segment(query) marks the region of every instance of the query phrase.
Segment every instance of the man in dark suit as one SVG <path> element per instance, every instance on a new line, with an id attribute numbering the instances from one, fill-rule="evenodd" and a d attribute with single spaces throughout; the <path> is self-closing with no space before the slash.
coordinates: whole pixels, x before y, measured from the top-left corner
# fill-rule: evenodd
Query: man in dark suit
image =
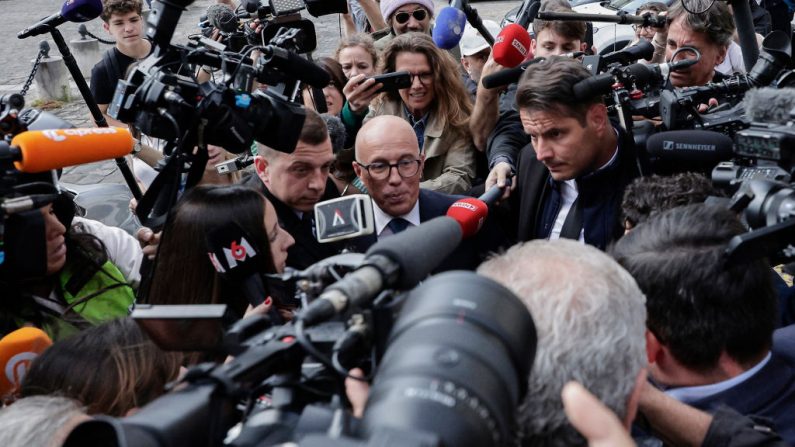
<path id="1" fill-rule="evenodd" d="M 327 128 L 322 118 L 315 111 L 307 110 L 306 118 L 295 150 L 289 154 L 278 151 L 258 143 L 258 153 L 254 163 L 257 175 L 247 179 L 244 183 L 262 192 L 274 206 L 281 226 L 295 239 L 295 244 L 288 249 L 287 266 L 301 270 L 340 251 L 336 244 L 322 244 L 317 241 L 314 233 L 313 208 L 316 203 L 340 196 L 336 188 L 329 178 L 329 170 L 334 158 Z"/>
<path id="2" fill-rule="evenodd" d="M 760 416 L 773 420 L 777 432 L 790 444 L 795 444 L 795 361 L 791 353 L 787 356 L 785 343 L 779 343 L 779 349 L 772 348 L 777 309 L 777 301 L 767 260 L 750 259 L 737 263 L 726 262 L 725 251 L 730 240 L 746 230 L 734 213 L 725 208 L 695 204 L 668 210 L 639 225 L 616 243 L 610 252 L 633 276 L 645 294 L 648 313 L 646 339 L 650 375 L 676 399 L 709 412 L 724 404 L 746 415 Z"/>
<path id="3" fill-rule="evenodd" d="M 423 222 L 446 214 L 450 206 L 461 197 L 420 189 L 420 183 L 425 154 L 420 153 L 416 136 L 410 125 L 403 119 L 393 116 L 381 116 L 368 121 L 358 132 L 356 140 L 356 159 L 353 163 L 354 171 L 365 185 L 372 199 L 374 214 L 375 234 L 354 241 L 354 250 L 364 251 L 379 239 L 401 232 L 410 226 L 417 226 Z M 474 269 L 490 251 L 498 249 L 502 241 L 494 226 L 487 221 L 477 236 L 462 242 L 457 249 L 438 266 L 435 272 L 456 269 Z M 428 244 L 432 245 L 433 241 L 429 239 Z"/>
<path id="4" fill-rule="evenodd" d="M 511 210 L 518 240 L 571 238 L 603 249 L 623 233 L 623 227 L 617 218 L 624 187 L 641 174 L 634 145 L 618 126 L 614 126 L 610 120 L 600 91 L 584 97 L 573 94 L 573 85 L 591 76 L 578 60 L 556 56 L 528 67 L 519 83 L 516 99 L 522 126 L 531 139 L 532 147 L 528 145 L 522 155 L 517 180 L 518 193 L 511 194 Z"/>

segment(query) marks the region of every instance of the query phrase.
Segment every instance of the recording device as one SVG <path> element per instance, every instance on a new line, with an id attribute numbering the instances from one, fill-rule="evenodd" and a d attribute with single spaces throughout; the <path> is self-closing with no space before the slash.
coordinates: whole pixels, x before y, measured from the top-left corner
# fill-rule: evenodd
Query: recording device
<path id="1" fill-rule="evenodd" d="M 530 46 L 531 40 L 527 30 L 518 24 L 509 24 L 501 30 L 496 39 L 492 51 L 495 62 L 507 68 L 512 68 L 517 66 L 527 59 L 533 57 Z"/>
<path id="2" fill-rule="evenodd" d="M 613 15 L 601 14 L 585 14 L 573 12 L 554 12 L 542 11 L 537 14 L 539 19 L 546 20 L 596 22 L 624 24 L 634 24 L 646 27 L 662 27 L 666 26 L 667 17 L 654 15 L 647 13 L 641 16 L 634 15 L 622 10 Z"/>
<path id="3" fill-rule="evenodd" d="M 636 44 L 622 49 L 603 56 L 597 55 L 588 55 L 583 58 L 583 64 L 592 74 L 596 75 L 602 72 L 609 66 L 613 64 L 628 65 L 634 63 L 638 60 L 642 59 L 650 61 L 654 53 L 654 46 L 648 41 L 642 39 Z"/>
<path id="4" fill-rule="evenodd" d="M 268 293 L 261 275 L 268 271 L 267 258 L 262 253 L 262 248 L 252 236 L 248 234 L 235 222 L 230 222 L 222 226 L 214 229 L 207 234 L 206 239 L 209 259 L 217 273 L 231 285 L 239 286 L 247 301 L 254 307 L 263 303 L 267 297 Z"/>
<path id="5" fill-rule="evenodd" d="M 102 11 L 102 0 L 66 0 L 62 6 L 61 11 L 50 16 L 29 27 L 18 33 L 17 38 L 22 39 L 46 33 L 52 29 L 66 22 L 73 22 L 77 23 L 89 21 L 99 17 Z"/>
<path id="6" fill-rule="evenodd" d="M 257 318 L 243 320 L 228 331 L 224 343 L 236 342 L 235 357 L 224 365 L 206 364 L 190 369 L 180 387 L 148 404 L 130 417 L 115 419 L 101 416 L 80 424 L 68 437 L 64 445 L 140 446 L 219 444 L 224 440 L 231 445 L 271 445 L 291 441 L 306 445 L 364 445 L 369 440 L 388 446 L 454 445 L 459 446 L 508 445 L 515 442 L 515 411 L 526 393 L 527 381 L 534 358 L 537 337 L 532 318 L 523 303 L 502 285 L 470 272 L 449 272 L 431 278 L 407 294 L 402 294 L 397 319 L 387 317 L 383 351 L 360 429 L 350 425 L 350 418 L 336 406 L 313 404 L 319 399 L 306 384 L 306 353 L 324 358 L 300 323 L 265 329 Z M 357 343 L 382 328 L 380 321 L 354 317 L 342 339 Z M 237 403 L 246 398 L 241 429 L 227 436 L 227 430 L 242 418 Z M 263 391 L 270 391 L 270 406 L 265 409 L 255 403 Z M 337 375 L 345 373 L 342 351 L 335 351 Z"/>
<path id="7" fill-rule="evenodd" d="M 482 83 L 485 88 L 491 89 L 500 87 L 517 82 L 528 66 L 546 60 L 542 57 L 539 57 L 526 61 L 515 67 L 502 70 L 482 78 Z M 584 55 L 586 53 L 578 51 L 564 54 L 560 56 L 576 58 Z"/>
<path id="8" fill-rule="evenodd" d="M 374 233 L 374 221 L 371 198 L 365 194 L 356 194 L 341 197 L 317 203 L 314 208 L 317 240 L 322 243 L 357 237 Z"/>
<path id="9" fill-rule="evenodd" d="M 530 25 L 536 17 L 541 6 L 541 0 L 524 0 L 520 6 L 520 8 L 517 13 L 515 23 L 525 29 L 528 29 Z"/>
<path id="10" fill-rule="evenodd" d="M 449 6 L 445 6 L 439 13 L 436 18 L 432 34 L 433 41 L 439 48 L 447 50 L 451 49 L 457 46 L 462 38 L 467 20 L 466 15 L 463 10 L 462 5 L 468 2 L 465 0 L 454 0 Z"/>
<path id="11" fill-rule="evenodd" d="M 364 79 L 375 79 L 376 83 L 380 83 L 383 85 L 377 91 L 377 93 L 384 92 L 396 92 L 401 89 L 410 88 L 412 84 L 412 79 L 410 73 L 406 71 L 399 71 L 401 72 L 384 73 L 386 74 L 377 75 Z"/>
<path id="12" fill-rule="evenodd" d="M 0 339 L 0 391 L 0 398 L 4 398 L 18 391 L 25 376 L 30 367 L 32 361 L 53 343 L 47 334 L 40 329 L 32 327 L 22 327 L 6 335 Z"/>
<path id="13" fill-rule="evenodd" d="M 785 73 L 791 57 L 791 45 L 789 37 L 784 32 L 774 31 L 763 39 L 762 49 L 756 62 L 748 73 L 733 76 L 722 81 L 701 86 L 662 91 L 660 97 L 660 116 L 666 129 L 677 130 L 690 128 L 727 131 L 731 134 L 749 125 L 742 116 L 744 112 L 741 106 L 734 109 L 730 112 L 705 118 L 697 112 L 697 106 L 713 98 L 732 104 L 738 103 L 746 91 L 754 87 L 764 87 L 773 83 L 775 79 Z"/>
<path id="14" fill-rule="evenodd" d="M 222 346 L 222 342 L 228 306 L 219 304 L 197 305 L 157 305 L 137 304 L 130 315 L 157 346 L 166 351 L 216 351 Z"/>
<path id="15" fill-rule="evenodd" d="M 7 148 L 7 153 L 14 162 L 14 166 L 21 172 L 32 173 L 42 172 L 60 168 L 120 157 L 130 154 L 134 145 L 134 141 L 128 129 L 113 127 L 106 128 L 84 128 L 58 129 L 22 132 L 14 137 Z"/>

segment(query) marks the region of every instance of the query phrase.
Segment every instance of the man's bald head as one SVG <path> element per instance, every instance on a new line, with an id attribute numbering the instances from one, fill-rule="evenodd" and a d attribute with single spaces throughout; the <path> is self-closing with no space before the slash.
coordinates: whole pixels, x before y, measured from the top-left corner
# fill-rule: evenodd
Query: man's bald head
<path id="1" fill-rule="evenodd" d="M 420 154 L 416 134 L 406 120 L 395 116 L 379 116 L 368 121 L 360 130 L 357 135 L 355 147 L 356 160 L 353 164 L 354 170 L 368 189 L 369 193 L 379 208 L 388 214 L 395 217 L 407 214 L 416 204 L 419 194 L 419 186 L 424 158 Z M 373 174 L 373 165 L 391 165 L 384 174 L 386 178 Z M 401 170 L 397 166 L 401 163 L 405 165 Z M 412 172 L 411 176 L 405 176 L 406 172 Z"/>
<path id="2" fill-rule="evenodd" d="M 414 143 L 414 147 L 419 155 L 419 147 L 412 126 L 404 119 L 396 116 L 386 115 L 374 117 L 365 123 L 358 132 L 355 143 L 355 155 L 357 160 L 361 160 L 364 155 L 361 150 L 366 151 L 375 146 L 381 144 L 386 140 L 395 136 L 404 135 L 413 137 Z"/>

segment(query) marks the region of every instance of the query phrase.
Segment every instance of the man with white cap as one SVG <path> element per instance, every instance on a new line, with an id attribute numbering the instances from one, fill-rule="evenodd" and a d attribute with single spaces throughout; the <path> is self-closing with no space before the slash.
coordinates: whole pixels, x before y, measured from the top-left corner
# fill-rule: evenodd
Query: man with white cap
<path id="1" fill-rule="evenodd" d="M 431 30 L 431 22 L 434 15 L 434 5 L 432 0 L 381 0 L 380 4 L 380 8 L 383 18 L 387 25 L 387 29 L 373 33 L 373 38 L 376 39 L 376 48 L 382 50 L 395 36 L 410 32 L 420 32 L 430 34 Z"/>
<path id="2" fill-rule="evenodd" d="M 459 45 L 461 56 L 461 63 L 466 73 L 463 77 L 465 85 L 473 102 L 475 97 L 482 70 L 491 53 L 491 47 L 479 31 L 467 23 Z M 496 37 L 500 33 L 500 28 L 498 24 L 491 20 L 483 20 L 483 24 L 492 37 Z"/>

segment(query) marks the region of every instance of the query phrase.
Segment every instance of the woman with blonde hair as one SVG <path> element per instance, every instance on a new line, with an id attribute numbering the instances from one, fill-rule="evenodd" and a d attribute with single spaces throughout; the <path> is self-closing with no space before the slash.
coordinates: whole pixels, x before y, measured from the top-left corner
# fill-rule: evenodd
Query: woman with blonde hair
<path id="1" fill-rule="evenodd" d="M 466 90 L 461 80 L 456 62 L 446 51 L 438 49 L 429 35 L 419 33 L 408 33 L 394 38 L 384 51 L 384 73 L 407 71 L 411 76 L 411 87 L 394 92 L 384 92 L 370 104 L 349 99 L 349 106 L 353 116 L 365 121 L 375 116 L 386 115 L 400 116 L 411 124 L 417 136 L 420 152 L 425 158 L 421 187 L 453 194 L 467 192 L 475 173 L 475 151 L 468 125 L 472 107 Z M 370 89 L 369 80 L 362 83 L 361 89 Z M 349 127 L 351 116 L 343 115 L 343 119 Z"/>

